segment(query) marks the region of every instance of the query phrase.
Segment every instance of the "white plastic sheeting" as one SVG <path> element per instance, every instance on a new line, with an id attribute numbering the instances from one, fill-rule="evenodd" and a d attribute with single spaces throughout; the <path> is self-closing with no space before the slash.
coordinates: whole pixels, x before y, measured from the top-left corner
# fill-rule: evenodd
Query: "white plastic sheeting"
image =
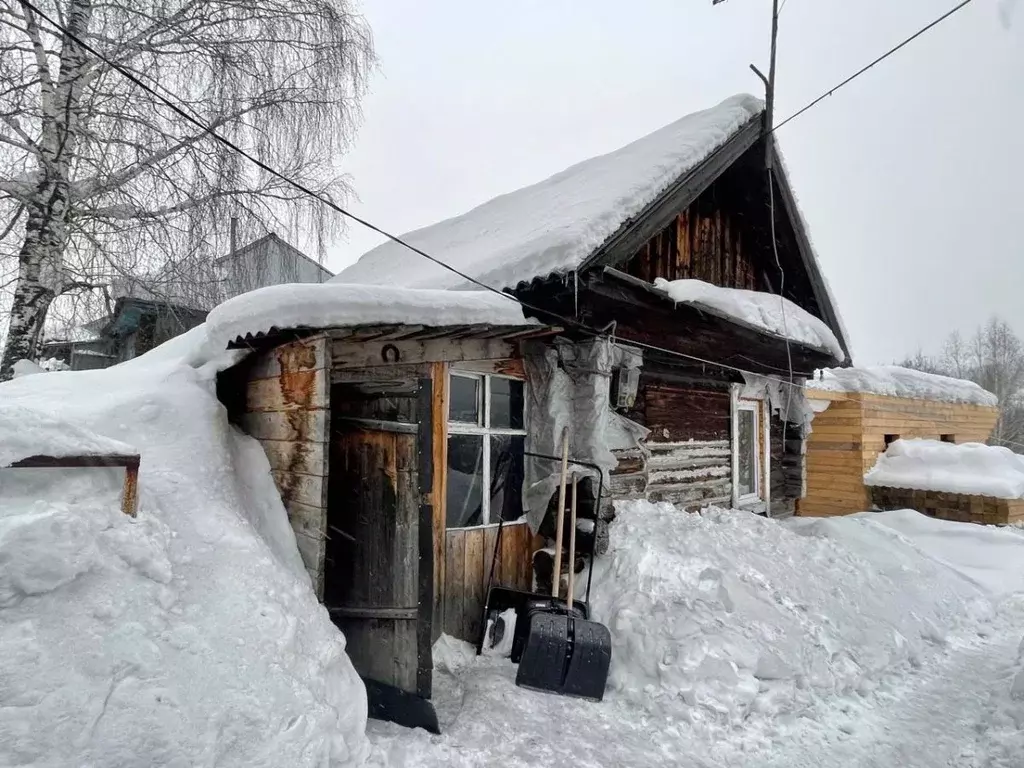
<path id="1" fill-rule="evenodd" d="M 524 346 L 524 360 L 530 401 L 527 413 L 528 452 L 560 457 L 562 429 L 569 428 L 569 459 L 596 465 L 602 470 L 606 488 L 610 471 L 618 464 L 613 450 L 637 447 L 649 430 L 612 411 L 610 400 L 611 378 L 615 367 L 639 368 L 643 358 L 638 351 L 601 339 L 583 345 L 560 340 L 554 347 L 532 344 Z M 536 532 L 542 523 L 551 497 L 559 485 L 560 462 L 528 456 L 525 464 L 524 505 L 531 528 Z M 593 475 L 595 471 L 576 465 L 569 468 L 581 475 Z"/>

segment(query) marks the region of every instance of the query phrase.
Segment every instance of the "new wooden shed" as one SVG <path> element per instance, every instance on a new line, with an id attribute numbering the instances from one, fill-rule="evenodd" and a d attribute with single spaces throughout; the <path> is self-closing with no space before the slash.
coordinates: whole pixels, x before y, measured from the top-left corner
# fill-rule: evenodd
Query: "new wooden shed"
<path id="1" fill-rule="evenodd" d="M 829 516 L 850 514 L 870 509 L 872 505 L 870 489 L 864 484 L 864 474 L 874 466 L 879 455 L 892 443 L 901 438 L 928 438 L 952 443 L 983 442 L 989 438 L 999 416 L 995 396 L 969 381 L 929 374 L 896 366 L 824 370 L 806 384 L 806 396 L 815 413 L 806 443 L 806 485 L 804 495 L 797 503 L 797 514 L 803 516 Z"/>

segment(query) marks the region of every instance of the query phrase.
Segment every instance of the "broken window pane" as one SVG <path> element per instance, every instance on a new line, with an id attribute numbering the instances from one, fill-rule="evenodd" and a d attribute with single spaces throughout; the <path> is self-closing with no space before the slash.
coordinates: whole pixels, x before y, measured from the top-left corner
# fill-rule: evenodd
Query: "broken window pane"
<path id="1" fill-rule="evenodd" d="M 737 415 L 738 419 L 738 484 L 737 493 L 740 497 L 752 495 L 757 493 L 757 451 L 756 428 L 756 411 L 743 409 L 738 411 Z"/>
<path id="2" fill-rule="evenodd" d="M 491 476 L 490 491 L 490 506 L 489 523 L 496 523 L 501 519 L 508 521 L 516 520 L 523 515 L 522 497 L 524 437 L 509 435 L 493 435 L 489 438 L 490 446 L 490 472 Z"/>
<path id="3" fill-rule="evenodd" d="M 449 421 L 476 424 L 480 424 L 480 395 L 482 383 L 482 379 L 453 375 L 449 377 Z"/>
<path id="4" fill-rule="evenodd" d="M 482 524 L 483 474 L 483 449 L 485 437 L 478 435 L 451 435 L 448 439 L 448 469 L 446 503 L 447 527 L 452 528 Z"/>
<path id="5" fill-rule="evenodd" d="M 522 381 L 496 377 L 490 379 L 490 427 L 495 428 L 501 428 L 522 429 L 524 424 L 523 415 L 524 385 Z"/>

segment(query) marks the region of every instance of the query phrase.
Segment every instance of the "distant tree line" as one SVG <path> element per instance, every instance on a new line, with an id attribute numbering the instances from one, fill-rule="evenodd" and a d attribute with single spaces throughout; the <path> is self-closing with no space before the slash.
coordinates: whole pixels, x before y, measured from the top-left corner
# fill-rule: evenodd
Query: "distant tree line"
<path id="1" fill-rule="evenodd" d="M 1008 447 L 1019 453 L 1024 453 L 1024 342 L 1002 318 L 994 317 L 967 338 L 955 331 L 947 338 L 939 355 L 929 356 L 920 351 L 899 363 L 905 367 L 970 380 L 996 395 L 1001 412 L 990 442 Z"/>

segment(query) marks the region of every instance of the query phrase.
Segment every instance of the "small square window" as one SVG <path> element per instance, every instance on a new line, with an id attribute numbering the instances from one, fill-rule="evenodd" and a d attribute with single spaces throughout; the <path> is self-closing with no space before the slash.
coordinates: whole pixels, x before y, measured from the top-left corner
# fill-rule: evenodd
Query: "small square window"
<path id="1" fill-rule="evenodd" d="M 470 377 L 453 374 L 450 378 L 449 397 L 449 421 L 472 424 L 480 424 L 483 379 L 476 377 Z"/>
<path id="2" fill-rule="evenodd" d="M 884 443 L 886 449 L 895 441 L 900 439 L 900 434 L 884 434 Z"/>
<path id="3" fill-rule="evenodd" d="M 955 435 L 951 434 L 941 434 L 940 437 L 941 442 L 948 443 L 956 443 Z"/>

